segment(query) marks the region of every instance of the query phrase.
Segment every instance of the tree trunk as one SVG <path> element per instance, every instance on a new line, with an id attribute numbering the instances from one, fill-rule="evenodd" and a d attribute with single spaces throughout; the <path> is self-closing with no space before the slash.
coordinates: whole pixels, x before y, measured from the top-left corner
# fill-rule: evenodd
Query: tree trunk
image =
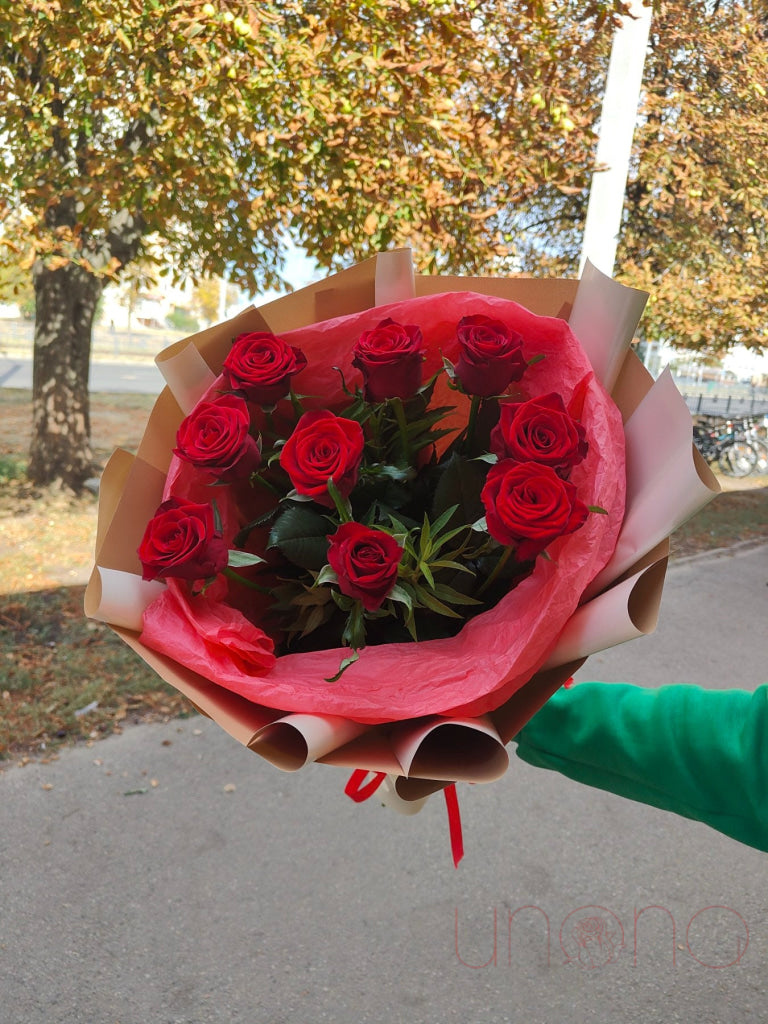
<path id="1" fill-rule="evenodd" d="M 101 280 L 74 263 L 54 270 L 37 265 L 34 271 L 36 306 L 33 376 L 33 428 L 28 475 L 32 482 L 41 485 L 62 485 L 76 492 L 82 490 L 85 481 L 94 474 L 90 436 L 89 377 L 91 334 L 96 306 L 103 288 Z"/>

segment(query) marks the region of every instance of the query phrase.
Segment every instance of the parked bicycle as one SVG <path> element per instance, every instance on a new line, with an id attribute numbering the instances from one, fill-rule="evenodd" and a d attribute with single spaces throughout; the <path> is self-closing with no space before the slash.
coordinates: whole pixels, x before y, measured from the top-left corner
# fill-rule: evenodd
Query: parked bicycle
<path id="1" fill-rule="evenodd" d="M 735 431 L 732 422 L 728 421 L 718 426 L 699 424 L 693 425 L 693 442 L 709 464 L 717 463 L 724 474 L 734 477 L 744 477 L 756 471 L 758 463 L 758 450 L 746 439 L 743 429 L 740 434 Z"/>
<path id="2" fill-rule="evenodd" d="M 753 472 L 762 475 L 768 474 L 768 429 L 764 423 L 753 419 L 749 419 L 742 422 L 743 439 L 755 449 L 757 456 L 757 460 Z"/>

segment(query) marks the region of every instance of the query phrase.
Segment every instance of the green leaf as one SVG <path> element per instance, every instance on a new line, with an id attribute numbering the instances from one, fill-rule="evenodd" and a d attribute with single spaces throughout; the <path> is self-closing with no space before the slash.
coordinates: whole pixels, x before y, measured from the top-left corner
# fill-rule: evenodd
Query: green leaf
<path id="1" fill-rule="evenodd" d="M 330 565 L 325 565 L 318 574 L 315 580 L 315 586 L 320 586 L 329 583 L 338 584 L 338 577 L 336 572 L 332 569 Z"/>
<path id="2" fill-rule="evenodd" d="M 287 560 L 300 568 L 312 570 L 320 569 L 326 563 L 328 546 L 327 536 L 334 530 L 327 517 L 304 505 L 289 505 L 274 523 L 269 535 L 268 547 L 280 550 Z"/>
<path id="3" fill-rule="evenodd" d="M 365 624 L 363 608 L 360 601 L 354 601 L 349 614 L 342 636 L 342 641 L 356 651 L 365 647 Z"/>
<path id="4" fill-rule="evenodd" d="M 466 573 L 472 574 L 472 570 L 467 565 L 448 559 L 440 559 L 431 562 L 430 567 L 434 570 L 443 568 Z"/>
<path id="5" fill-rule="evenodd" d="M 328 611 L 326 605 L 315 605 L 309 611 L 305 619 L 302 623 L 303 627 L 300 634 L 303 637 L 308 635 L 326 622 L 328 618 Z"/>
<path id="6" fill-rule="evenodd" d="M 449 521 L 458 507 L 457 505 L 451 505 L 450 507 L 444 510 L 432 524 L 432 532 L 433 536 L 437 536 L 443 528 Z"/>
<path id="7" fill-rule="evenodd" d="M 420 561 L 418 567 L 419 570 L 424 577 L 430 587 L 434 590 L 435 586 L 435 581 L 429 565 L 424 561 Z"/>
<path id="8" fill-rule="evenodd" d="M 404 604 L 407 608 L 412 610 L 413 606 L 413 602 L 412 598 L 403 586 L 396 583 L 388 595 L 388 599 L 400 603 Z"/>
<path id="9" fill-rule="evenodd" d="M 480 496 L 487 474 L 487 469 L 484 463 L 463 458 L 454 453 L 449 459 L 440 473 L 433 497 L 432 508 L 433 515 L 439 516 L 453 506 L 455 510 L 453 517 L 463 524 L 471 523 L 483 514 L 484 509 Z"/>
<path id="10" fill-rule="evenodd" d="M 354 599 L 336 590 L 332 590 L 331 595 L 333 600 L 339 609 L 348 613 L 354 604 Z"/>
<path id="11" fill-rule="evenodd" d="M 464 594 L 445 584 L 438 583 L 433 590 L 436 597 L 443 601 L 454 604 L 467 606 L 472 605 L 480 605 L 484 603 L 468 595 Z"/>
<path id="12" fill-rule="evenodd" d="M 355 649 L 348 657 L 344 658 L 340 664 L 339 669 L 332 677 L 328 677 L 323 680 L 331 684 L 339 680 L 348 667 L 349 667 L 359 659 L 359 652 Z"/>
<path id="13" fill-rule="evenodd" d="M 461 615 L 443 603 L 423 587 L 418 586 L 415 588 L 418 604 L 446 617 L 460 619 Z"/>
<path id="14" fill-rule="evenodd" d="M 599 506 L 595 506 L 591 505 L 592 506 L 587 506 L 589 511 L 596 514 L 608 515 L 607 510 Z"/>
<path id="15" fill-rule="evenodd" d="M 248 552 L 236 550 L 230 550 L 228 554 L 228 567 L 240 568 L 265 562 L 265 560 L 259 556 Z"/>
<path id="16" fill-rule="evenodd" d="M 353 521 L 353 517 L 351 507 L 349 500 L 343 497 L 332 477 L 329 477 L 326 484 L 327 490 L 333 501 L 340 519 L 341 523 Z"/>
<path id="17" fill-rule="evenodd" d="M 236 535 L 233 542 L 237 548 L 245 544 L 251 531 L 255 529 L 266 525 L 276 516 L 278 509 L 274 508 L 246 524 Z"/>

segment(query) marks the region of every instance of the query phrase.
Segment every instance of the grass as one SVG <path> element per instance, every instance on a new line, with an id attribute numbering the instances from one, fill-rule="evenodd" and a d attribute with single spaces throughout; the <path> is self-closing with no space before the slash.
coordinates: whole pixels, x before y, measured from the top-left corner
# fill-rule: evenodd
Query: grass
<path id="1" fill-rule="evenodd" d="M 673 559 L 729 547 L 744 542 L 756 542 L 768 539 L 768 479 L 764 478 L 752 478 L 751 483 L 761 480 L 761 486 L 747 486 L 750 478 L 740 481 L 720 481 L 731 489 L 737 482 L 744 486 L 745 490 L 727 489 L 671 536 L 671 554 Z"/>
<path id="2" fill-rule="evenodd" d="M 4 667 L 0 689 L 0 757 L 49 752 L 68 742 L 91 740 L 120 730 L 125 723 L 184 714 L 190 705 L 178 693 L 158 679 L 107 626 L 85 619 L 82 610 L 83 586 L 7 594 L 0 597 L 0 654 Z"/>
<path id="3" fill-rule="evenodd" d="M 190 713 L 191 704 L 152 672 L 106 625 L 85 619 L 82 609 L 84 590 L 92 565 L 97 512 L 97 498 L 35 489 L 26 482 L 25 471 L 30 435 L 30 392 L 0 389 L 0 668 L 0 759 L 49 756 L 63 745 L 94 740 L 121 730 L 126 724 Z M 136 450 L 155 398 L 144 395 L 94 395 L 92 401 L 92 433 L 95 458 L 102 464 L 116 446 Z"/>
<path id="4" fill-rule="evenodd" d="M 0 759 L 46 757 L 64 744 L 93 741 L 123 728 L 128 723 L 167 718 L 192 711 L 187 701 L 150 671 L 105 625 L 85 619 L 82 612 L 83 593 L 92 565 L 92 549 L 98 505 L 94 496 L 75 498 L 62 493 L 36 490 L 27 484 L 24 474 L 30 434 L 30 392 L 0 389 L 0 665 Z M 768 540 L 768 477 L 721 481 L 728 490 L 680 529 L 672 538 L 672 559 L 748 541 Z M 136 450 L 154 398 L 140 395 L 95 395 L 92 401 L 92 432 L 95 457 L 103 463 L 116 445 Z"/>

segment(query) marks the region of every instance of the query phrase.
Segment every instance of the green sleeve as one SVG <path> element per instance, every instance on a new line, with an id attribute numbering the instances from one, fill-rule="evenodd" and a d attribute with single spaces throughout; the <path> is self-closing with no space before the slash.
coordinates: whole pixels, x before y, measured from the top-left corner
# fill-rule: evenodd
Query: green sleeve
<path id="1" fill-rule="evenodd" d="M 672 685 L 653 690 L 625 684 L 593 682 L 558 691 L 516 736 L 518 756 L 533 765 L 554 770 L 580 782 L 702 822 L 745 844 L 768 852 L 768 685 L 751 692 L 740 690 L 708 690 L 690 685 Z"/>

